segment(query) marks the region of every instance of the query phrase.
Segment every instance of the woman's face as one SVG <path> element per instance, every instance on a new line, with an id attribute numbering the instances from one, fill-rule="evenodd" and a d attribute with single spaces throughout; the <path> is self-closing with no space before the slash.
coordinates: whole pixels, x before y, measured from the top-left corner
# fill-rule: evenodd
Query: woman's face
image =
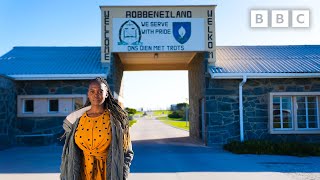
<path id="1" fill-rule="evenodd" d="M 108 93 L 107 87 L 102 83 L 101 84 L 98 82 L 92 82 L 89 86 L 88 93 L 88 97 L 90 101 L 91 105 L 99 105 L 103 104 L 103 103 L 107 97 Z"/>

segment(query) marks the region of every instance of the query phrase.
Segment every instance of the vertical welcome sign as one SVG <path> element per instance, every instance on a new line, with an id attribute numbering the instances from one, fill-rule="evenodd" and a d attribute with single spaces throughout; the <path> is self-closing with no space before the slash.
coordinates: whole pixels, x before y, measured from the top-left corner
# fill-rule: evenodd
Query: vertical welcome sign
<path id="1" fill-rule="evenodd" d="M 209 6 L 160 6 L 152 7 L 148 6 L 126 7 L 121 6 L 101 7 L 102 13 L 102 45 L 101 62 L 109 62 L 111 57 L 112 53 L 123 52 L 207 52 L 208 62 L 214 62 L 215 56 L 215 38 L 214 15 L 214 5 Z"/>

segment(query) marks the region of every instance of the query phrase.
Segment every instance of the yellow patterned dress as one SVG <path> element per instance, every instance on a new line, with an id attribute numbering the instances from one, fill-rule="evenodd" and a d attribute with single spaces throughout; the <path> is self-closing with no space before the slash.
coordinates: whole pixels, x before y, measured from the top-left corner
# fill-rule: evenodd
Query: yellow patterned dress
<path id="1" fill-rule="evenodd" d="M 77 128 L 75 134 L 75 141 L 78 146 L 83 152 L 84 155 L 83 160 L 83 171 L 81 175 L 82 179 L 89 180 L 106 180 L 106 171 L 107 149 L 111 142 L 111 133 L 110 116 L 110 112 L 106 110 L 103 114 L 97 117 L 88 117 L 87 113 L 83 114 L 80 120 Z"/>

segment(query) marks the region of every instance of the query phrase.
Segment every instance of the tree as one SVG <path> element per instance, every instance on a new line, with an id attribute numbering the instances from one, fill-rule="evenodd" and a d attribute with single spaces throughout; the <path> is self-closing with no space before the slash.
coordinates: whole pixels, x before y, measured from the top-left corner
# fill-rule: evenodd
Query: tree
<path id="1" fill-rule="evenodd" d="M 187 106 L 188 108 L 188 104 L 186 103 L 178 103 L 177 106 L 177 110 L 184 110 Z"/>
<path id="2" fill-rule="evenodd" d="M 129 115 L 133 115 L 138 111 L 136 109 L 132 108 L 130 108 L 126 107 L 125 110 Z"/>
<path id="3" fill-rule="evenodd" d="M 178 103 L 177 105 L 176 103 L 175 109 L 172 113 L 167 116 L 170 118 L 181 118 L 186 119 L 186 109 L 188 108 L 188 104 L 186 103 Z"/>

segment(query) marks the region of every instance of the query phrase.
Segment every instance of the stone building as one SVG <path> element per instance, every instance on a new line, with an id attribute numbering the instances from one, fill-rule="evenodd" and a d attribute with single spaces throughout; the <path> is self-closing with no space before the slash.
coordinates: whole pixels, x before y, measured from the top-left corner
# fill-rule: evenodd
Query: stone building
<path id="1" fill-rule="evenodd" d="M 207 144 L 222 144 L 236 140 L 263 139 L 289 141 L 320 142 L 319 113 L 320 81 L 319 77 L 320 61 L 320 46 L 230 46 L 226 47 L 217 47 L 217 58 L 215 66 L 209 66 L 203 61 L 199 60 L 194 62 L 201 64 L 194 74 L 201 74 L 204 79 L 203 84 L 204 88 L 203 95 L 200 99 L 197 119 L 190 119 L 191 127 L 198 128 L 198 133 L 194 136 L 202 139 Z M 100 47 L 14 47 L 11 51 L 0 58 L 0 68 L 2 75 L 0 79 L 0 95 L 1 105 L 0 111 L 1 142 L 2 146 L 10 144 L 32 144 L 53 143 L 62 132 L 61 123 L 67 114 L 82 106 L 86 99 L 87 81 L 97 76 L 107 77 L 112 90 L 116 91 L 115 83 L 116 77 L 120 76 L 115 68 L 108 68 L 100 65 Z M 190 87 L 190 104 L 193 104 L 192 92 L 198 90 L 199 86 Z M 191 107 L 190 114 L 195 111 Z M 192 69 L 192 63 L 188 67 Z"/>
<path id="2" fill-rule="evenodd" d="M 82 106 L 86 100 L 86 94 L 89 79 L 99 76 L 106 78 L 108 71 L 108 67 L 102 67 L 99 62 L 100 58 L 100 47 L 15 47 L 0 58 L 0 72 L 5 75 L 0 77 L 0 121 L 1 137 L 0 146 L 4 147 L 10 144 L 46 144 L 56 142 L 58 137 L 62 131 L 62 122 L 67 114 Z"/>
<path id="3" fill-rule="evenodd" d="M 217 47 L 217 61 L 215 66 L 209 67 L 210 77 L 206 79 L 206 129 L 208 140 L 208 144 L 221 143 L 226 143 L 234 140 L 263 139 L 278 141 L 320 142 L 319 110 L 320 86 L 320 46 L 307 46 L 299 45 L 297 46 L 259 46 Z"/>
<path id="4" fill-rule="evenodd" d="M 89 79 L 99 76 L 106 77 L 113 93 L 121 104 L 122 84 L 123 71 L 166 70 L 188 70 L 189 88 L 189 105 L 190 136 L 202 140 L 206 145 L 223 144 L 233 141 L 241 141 L 255 139 L 282 141 L 320 142 L 320 45 L 265 46 L 215 46 L 215 5 L 204 5 L 202 6 L 101 6 L 102 33 L 101 42 L 101 47 L 15 47 L 0 58 L 0 147 L 17 144 L 33 144 L 54 143 L 62 130 L 61 123 L 67 114 L 82 106 L 86 99 L 86 89 Z"/>

